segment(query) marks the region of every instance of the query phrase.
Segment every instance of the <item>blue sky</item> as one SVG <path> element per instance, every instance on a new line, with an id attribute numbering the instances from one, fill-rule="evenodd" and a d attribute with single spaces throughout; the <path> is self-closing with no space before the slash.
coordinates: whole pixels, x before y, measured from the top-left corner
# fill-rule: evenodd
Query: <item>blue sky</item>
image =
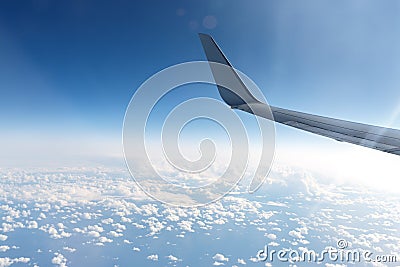
<path id="1" fill-rule="evenodd" d="M 59 142 L 100 140 L 96 147 L 107 142 L 119 144 L 124 113 L 131 97 L 140 84 L 159 70 L 177 63 L 206 59 L 196 33 L 211 33 L 235 67 L 244 72 L 258 84 L 271 105 L 367 123 L 399 128 L 400 120 L 398 113 L 400 102 L 400 48 L 400 3 L 393 1 L 310 1 L 288 1 L 111 1 L 26 1 L 23 5 L 14 1 L 0 2 L 0 117 L 4 143 L 25 141 L 30 144 L 39 138 Z M 319 138 L 293 130 L 278 128 L 278 133 L 287 145 L 303 139 L 305 143 L 324 142 Z"/>
<path id="2" fill-rule="evenodd" d="M 197 34 L 202 31 L 213 36 L 234 66 L 256 82 L 270 104 L 284 108 L 400 129 L 400 1 L 352 0 L 290 0 L 254 0 L 248 1 L 194 0 L 176 1 L 160 0 L 130 1 L 126 0 L 106 1 L 55 0 L 9 1 L 0 1 L 0 130 L 0 265 L 20 261 L 47 266 L 53 263 L 62 266 L 90 265 L 169 264 L 185 265 L 240 264 L 239 259 L 251 266 L 256 252 L 268 243 L 278 249 L 307 247 L 318 252 L 344 238 L 357 250 L 373 250 L 374 255 L 398 254 L 400 241 L 399 228 L 400 157 L 306 133 L 295 129 L 277 125 L 275 163 L 263 187 L 254 194 L 243 193 L 257 166 L 246 170 L 244 182 L 234 194 L 210 205 L 186 210 L 151 201 L 129 174 L 122 158 L 122 127 L 125 111 L 132 96 L 140 85 L 153 74 L 176 63 L 206 59 Z M 190 96 L 209 96 L 220 100 L 216 88 L 210 85 L 185 85 L 163 99 L 168 109 Z M 209 136 L 221 144 L 222 128 L 204 120 L 193 129 L 200 130 L 195 136 L 187 127 L 182 132 L 183 138 L 195 137 L 196 141 Z M 167 177 L 183 183 L 197 181 L 160 160 L 154 164 Z M 217 164 L 208 176 L 197 176 L 198 182 L 217 177 L 226 169 Z M 160 104 L 153 114 L 154 124 L 165 118 L 164 106 Z M 168 198 L 175 187 L 158 185 Z M 254 120 L 253 116 L 238 112 L 241 119 Z M 147 171 L 139 166 L 138 173 Z"/>

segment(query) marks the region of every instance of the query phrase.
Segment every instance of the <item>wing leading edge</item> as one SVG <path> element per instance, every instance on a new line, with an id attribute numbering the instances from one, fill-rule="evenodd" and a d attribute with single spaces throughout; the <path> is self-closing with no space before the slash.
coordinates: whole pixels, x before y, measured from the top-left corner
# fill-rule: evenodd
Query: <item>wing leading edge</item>
<path id="1" fill-rule="evenodd" d="M 378 150 L 396 155 L 400 155 L 400 130 L 370 125 L 348 121 L 325 117 L 276 107 L 270 106 L 275 122 L 340 141 L 354 144 Z M 209 62 L 215 62 L 227 65 L 232 68 L 232 72 L 227 75 L 232 75 L 232 79 L 237 81 L 237 90 L 241 90 L 242 94 L 242 98 L 236 95 L 229 90 L 218 85 L 219 93 L 225 102 L 233 108 L 237 109 L 262 117 L 272 119 L 264 114 L 266 114 L 265 110 L 268 108 L 267 104 L 258 101 L 251 93 L 241 80 L 221 50 L 211 36 L 204 34 L 199 34 L 204 49 Z M 219 78 L 216 72 L 212 69 L 215 81 L 218 82 Z"/>

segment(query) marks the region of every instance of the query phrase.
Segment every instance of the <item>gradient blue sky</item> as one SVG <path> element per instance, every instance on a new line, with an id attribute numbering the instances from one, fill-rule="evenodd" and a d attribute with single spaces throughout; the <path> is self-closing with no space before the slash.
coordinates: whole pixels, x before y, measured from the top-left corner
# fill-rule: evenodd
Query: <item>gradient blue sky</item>
<path id="1" fill-rule="evenodd" d="M 41 1 L 0 1 L 0 116 L 3 145 L 24 140 L 31 144 L 39 139 L 54 139 L 62 142 L 70 140 L 110 140 L 120 143 L 124 113 L 131 97 L 140 84 L 159 70 L 177 63 L 206 59 L 196 33 L 201 32 L 212 34 L 234 66 L 252 78 L 262 90 L 270 104 L 281 107 L 373 124 L 400 128 L 400 74 L 400 1 L 322 1 L 318 0 L 296 1 L 131 1 Z M 294 130 L 278 129 L 279 137 L 284 138 L 294 135 L 310 143 L 322 140 Z M 216 27 L 210 27 L 204 20 L 209 15 L 216 19 Z M 287 138 L 285 143 L 296 142 L 300 140 Z"/>

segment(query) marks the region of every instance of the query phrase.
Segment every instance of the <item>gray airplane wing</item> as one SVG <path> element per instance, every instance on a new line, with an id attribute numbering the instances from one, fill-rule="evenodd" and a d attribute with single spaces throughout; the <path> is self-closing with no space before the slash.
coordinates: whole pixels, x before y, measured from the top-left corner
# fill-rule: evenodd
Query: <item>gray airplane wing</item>
<path id="1" fill-rule="evenodd" d="M 354 144 L 378 150 L 396 155 L 400 155 L 400 130 L 364 124 L 320 116 L 276 107 L 270 106 L 274 121 L 279 123 L 340 141 Z M 234 70 L 229 62 L 211 36 L 204 34 L 199 34 L 206 55 L 209 62 L 215 62 L 226 65 L 232 68 L 230 73 L 224 73 L 224 75 L 232 75 L 232 80 L 235 80 L 236 89 L 241 91 L 240 97 L 231 91 L 221 86 L 217 86 L 220 94 L 224 101 L 233 108 L 245 111 L 264 118 L 271 119 L 265 111 L 268 107 L 267 104 L 258 101 L 251 93 Z M 214 71 L 211 65 L 214 78 L 218 84 L 220 73 Z"/>

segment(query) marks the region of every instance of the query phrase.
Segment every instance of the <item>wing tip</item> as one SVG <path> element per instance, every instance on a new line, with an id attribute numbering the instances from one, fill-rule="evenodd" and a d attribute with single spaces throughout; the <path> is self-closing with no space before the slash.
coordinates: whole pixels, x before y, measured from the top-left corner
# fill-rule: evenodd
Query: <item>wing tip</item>
<path id="1" fill-rule="evenodd" d="M 214 39 L 208 34 L 202 33 L 198 33 L 198 35 L 200 39 L 203 44 L 209 43 L 212 42 L 210 43 L 215 43 Z"/>
<path id="2" fill-rule="evenodd" d="M 206 37 L 213 38 L 208 34 L 199 32 L 198 35 L 201 37 Z"/>

